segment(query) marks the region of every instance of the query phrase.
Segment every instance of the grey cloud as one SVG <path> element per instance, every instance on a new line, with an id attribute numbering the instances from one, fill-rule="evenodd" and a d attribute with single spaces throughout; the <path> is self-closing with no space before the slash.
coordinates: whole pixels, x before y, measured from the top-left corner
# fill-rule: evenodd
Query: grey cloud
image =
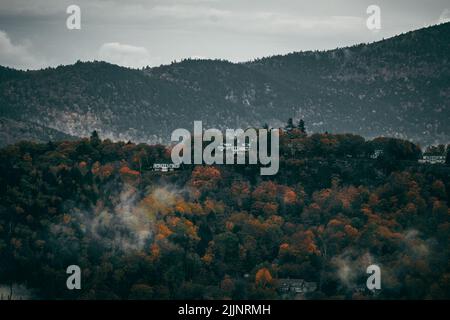
<path id="1" fill-rule="evenodd" d="M 100 47 L 98 55 L 99 59 L 105 61 L 115 64 L 128 67 L 137 68 L 144 66 L 151 65 L 152 61 L 150 55 L 150 54 L 146 48 L 142 47 L 125 44 L 123 44 L 116 42 L 110 43 L 105 43 Z"/>
<path id="2" fill-rule="evenodd" d="M 14 44 L 6 32 L 0 30 L 0 65 L 11 67 L 18 69 L 34 69 L 42 67 L 45 65 L 44 62 L 40 61 L 34 57 L 31 51 L 29 43 L 21 44 Z"/>
<path id="3" fill-rule="evenodd" d="M 450 21 L 450 9 L 448 9 L 446 8 L 441 14 L 437 22 L 438 23 L 445 23 Z"/>
<path id="4" fill-rule="evenodd" d="M 140 0 L 130 1 L 108 0 L 0 0 L 0 30 L 4 30 L 16 43 L 23 43 L 25 39 L 30 39 L 33 51 L 52 65 L 72 63 L 78 60 L 93 60 L 99 58 L 99 49 L 103 44 L 116 43 L 108 46 L 103 54 L 114 63 L 136 66 L 131 60 L 137 55 L 143 65 L 150 63 L 154 65 L 192 56 L 201 56 L 207 58 L 221 58 L 233 61 L 243 61 L 274 54 L 283 54 L 294 51 L 330 49 L 358 43 L 375 41 L 428 25 L 448 20 L 448 0 L 436 0 L 431 3 L 417 0 L 378 0 L 377 4 L 381 7 L 382 29 L 376 33 L 371 32 L 365 27 L 366 7 L 374 2 L 370 0 L 327 1 L 323 0 L 310 1 L 290 0 Z M 66 6 L 76 3 L 82 9 L 82 30 L 72 31 L 65 30 Z M 146 49 L 152 56 L 140 50 L 129 49 L 126 45 Z"/>

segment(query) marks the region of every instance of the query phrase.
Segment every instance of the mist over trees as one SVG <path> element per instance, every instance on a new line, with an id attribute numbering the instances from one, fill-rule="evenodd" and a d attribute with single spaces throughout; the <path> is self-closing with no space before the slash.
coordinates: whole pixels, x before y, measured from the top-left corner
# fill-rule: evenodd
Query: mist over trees
<path id="1" fill-rule="evenodd" d="M 450 299 L 449 219 L 450 169 L 448 165 L 422 165 L 417 162 L 421 152 L 419 147 L 407 141 L 388 138 L 368 140 L 353 134 L 305 134 L 305 126 L 292 123 L 293 127 L 280 135 L 280 172 L 274 177 L 260 177 L 258 165 L 227 165 L 217 166 L 185 165 L 172 172 L 153 172 L 153 163 L 170 163 L 170 150 L 164 146 L 105 141 L 94 132 L 90 138 L 72 141 L 42 143 L 22 142 L 0 149 L 0 284 L 9 288 L 26 287 L 36 299 L 295 299 L 299 295 L 280 292 L 280 279 L 302 279 L 317 286 L 316 290 L 304 294 L 301 298 L 374 299 Z M 382 271 L 382 290 L 374 292 L 364 289 L 367 277 L 366 268 L 371 264 L 378 264 Z M 69 291 L 66 287 L 66 268 L 74 263 L 82 269 L 82 290 Z M 375 160 L 370 156 L 379 148 L 385 151 Z"/>

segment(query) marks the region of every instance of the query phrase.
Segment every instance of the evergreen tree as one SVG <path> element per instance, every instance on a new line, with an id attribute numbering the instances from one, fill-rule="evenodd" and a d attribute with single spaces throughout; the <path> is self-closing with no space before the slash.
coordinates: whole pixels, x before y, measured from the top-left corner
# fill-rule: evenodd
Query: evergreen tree
<path id="1" fill-rule="evenodd" d="M 47 150 L 52 150 L 50 151 L 55 150 L 56 146 L 55 145 L 52 141 L 49 141 L 47 144 Z"/>
<path id="2" fill-rule="evenodd" d="M 305 123 L 303 119 L 300 119 L 298 126 L 298 128 L 301 132 L 306 134 Z"/>
<path id="3" fill-rule="evenodd" d="M 446 159 L 446 164 L 450 164 L 450 143 L 448 146 L 447 144 Z"/>
<path id="4" fill-rule="evenodd" d="M 286 126 L 286 130 L 291 130 L 295 127 L 293 121 L 293 119 L 291 118 L 289 118 Z"/>
<path id="5" fill-rule="evenodd" d="M 100 140 L 98 133 L 96 130 L 94 130 L 91 135 L 90 138 L 91 145 L 94 146 L 94 147 L 99 145 L 101 141 Z"/>

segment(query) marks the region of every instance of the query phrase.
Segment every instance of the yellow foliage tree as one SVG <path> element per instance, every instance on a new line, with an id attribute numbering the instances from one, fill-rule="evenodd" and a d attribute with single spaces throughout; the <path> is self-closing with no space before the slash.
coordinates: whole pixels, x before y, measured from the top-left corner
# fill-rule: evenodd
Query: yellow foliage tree
<path id="1" fill-rule="evenodd" d="M 262 268 L 258 270 L 255 276 L 255 281 L 256 285 L 264 287 L 271 284 L 273 280 L 272 276 L 270 272 L 267 268 Z"/>

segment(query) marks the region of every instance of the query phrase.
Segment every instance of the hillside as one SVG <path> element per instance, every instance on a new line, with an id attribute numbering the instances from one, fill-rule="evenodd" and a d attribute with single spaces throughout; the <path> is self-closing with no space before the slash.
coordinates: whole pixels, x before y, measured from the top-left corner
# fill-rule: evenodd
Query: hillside
<path id="1" fill-rule="evenodd" d="M 22 140 L 31 141 L 41 142 L 46 141 L 50 141 L 73 140 L 75 137 L 69 135 L 45 126 L 30 122 L 22 121 L 18 121 L 6 118 L 0 117 L 0 147 L 1 147 L 17 142 L 18 139 Z"/>
<path id="2" fill-rule="evenodd" d="M 450 295 L 450 209 L 450 166 L 421 164 L 416 161 L 420 151 L 416 145 L 400 140 L 383 138 L 366 141 L 361 136 L 322 134 L 306 135 L 294 130 L 281 136 L 279 175 L 268 178 L 260 176 L 257 165 L 185 166 L 172 172 L 154 172 L 153 163 L 170 163 L 169 152 L 162 146 L 104 141 L 94 135 L 89 139 L 41 144 L 23 142 L 0 149 L 0 289 L 10 287 L 14 298 L 25 296 L 37 299 L 352 299 L 448 299 Z M 371 263 L 382 267 L 382 290 L 378 292 L 366 290 L 367 268 Z M 66 290 L 66 267 L 73 264 L 82 267 L 82 290 Z M 284 279 L 311 284 L 308 291 L 282 291 Z M 373 149 L 382 147 L 386 152 L 377 160 L 369 157 Z"/>
<path id="3" fill-rule="evenodd" d="M 382 135 L 408 139 L 421 144 L 446 143 L 450 140 L 448 121 L 450 117 L 450 62 L 448 54 L 450 50 L 450 22 L 410 32 L 379 42 L 321 52 L 304 52 L 265 58 L 250 62 L 237 64 L 215 60 L 187 60 L 169 65 L 141 70 L 128 69 L 102 62 L 79 62 L 71 65 L 37 71 L 20 72 L 7 68 L 0 68 L 0 117 L 33 123 L 73 136 L 88 136 L 95 128 L 103 137 L 115 140 L 130 140 L 138 142 L 167 142 L 174 128 L 192 128 L 193 120 L 202 120 L 207 127 L 227 128 L 268 125 L 278 126 L 289 118 L 304 118 L 310 132 L 352 132 L 369 138 Z M 17 133 L 10 141 L 22 140 L 20 130 L 9 130 Z"/>

